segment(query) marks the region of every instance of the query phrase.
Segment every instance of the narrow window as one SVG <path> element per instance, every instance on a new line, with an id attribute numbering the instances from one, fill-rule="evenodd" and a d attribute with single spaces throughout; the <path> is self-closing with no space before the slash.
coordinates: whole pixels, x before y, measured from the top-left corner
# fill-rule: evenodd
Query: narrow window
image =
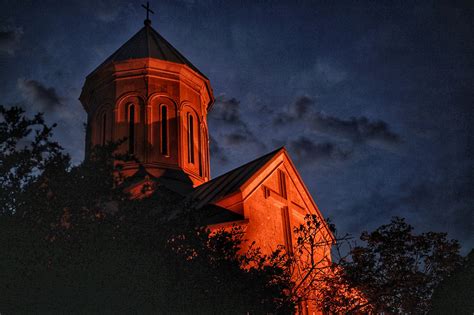
<path id="1" fill-rule="evenodd" d="M 282 213 L 283 233 L 284 235 L 285 247 L 289 255 L 293 254 L 292 239 L 291 233 L 290 216 L 289 209 L 288 207 L 284 207 L 281 209 Z"/>
<path id="2" fill-rule="evenodd" d="M 284 171 L 278 170 L 279 182 L 279 191 L 281 196 L 286 199 L 287 198 L 286 183 L 286 179 Z"/>
<path id="3" fill-rule="evenodd" d="M 188 162 L 190 163 L 194 163 L 194 125 L 193 116 L 190 114 L 188 114 Z"/>
<path id="4" fill-rule="evenodd" d="M 164 155 L 168 155 L 168 130 L 167 111 L 167 107 L 162 105 L 161 110 L 161 153 Z"/>
<path id="5" fill-rule="evenodd" d="M 130 154 L 134 154 L 134 144 L 135 140 L 134 136 L 135 132 L 135 113 L 134 109 L 135 107 L 133 104 L 129 106 L 129 133 L 128 138 L 129 148 L 129 152 Z"/>
<path id="6" fill-rule="evenodd" d="M 102 117 L 102 145 L 105 145 L 106 143 L 106 129 L 107 125 L 106 127 L 107 117 L 105 112 Z"/>

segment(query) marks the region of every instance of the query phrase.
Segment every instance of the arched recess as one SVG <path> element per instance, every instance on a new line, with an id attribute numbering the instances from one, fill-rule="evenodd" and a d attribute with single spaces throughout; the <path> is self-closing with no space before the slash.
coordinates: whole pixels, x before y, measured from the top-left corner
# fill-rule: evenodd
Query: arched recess
<path id="1" fill-rule="evenodd" d="M 204 121 L 202 122 L 201 123 L 201 134 L 200 134 L 202 146 L 202 150 L 201 154 L 202 158 L 202 174 L 201 176 L 207 179 L 210 179 L 210 155 L 209 140 L 209 136 L 207 127 Z"/>
<path id="2" fill-rule="evenodd" d="M 202 170 L 202 161 L 201 156 L 202 148 L 200 132 L 200 121 L 198 113 L 189 105 L 185 104 L 182 108 L 181 113 L 181 135 L 182 133 L 181 142 L 183 165 L 185 168 L 191 171 L 196 175 L 201 176 Z"/>
<path id="3" fill-rule="evenodd" d="M 170 98 L 164 95 L 157 94 L 152 96 L 149 103 L 148 144 L 148 162 L 169 163 L 178 164 L 178 148 L 179 144 L 178 137 L 178 123 L 177 119 L 178 115 L 176 103 Z"/>
<path id="4" fill-rule="evenodd" d="M 132 154 L 138 159 L 143 161 L 145 156 L 145 110 L 143 98 L 135 94 L 128 94 L 118 99 L 116 103 L 115 112 L 115 117 L 114 140 L 120 140 L 127 139 L 121 146 L 119 150 L 123 153 L 127 152 Z"/>
<path id="5" fill-rule="evenodd" d="M 114 122 L 113 116 L 113 112 L 112 110 L 113 106 L 109 103 L 102 105 L 96 110 L 94 117 L 92 129 L 93 129 L 92 145 L 105 145 L 107 142 L 112 140 L 113 120 Z"/>

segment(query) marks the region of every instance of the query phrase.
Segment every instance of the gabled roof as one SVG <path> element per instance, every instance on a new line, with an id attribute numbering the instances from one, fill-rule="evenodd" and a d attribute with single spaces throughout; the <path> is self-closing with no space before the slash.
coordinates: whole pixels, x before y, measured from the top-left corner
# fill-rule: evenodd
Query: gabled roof
<path id="1" fill-rule="evenodd" d="M 195 188 L 193 192 L 188 196 L 196 201 L 197 207 L 200 207 L 209 204 L 233 193 L 238 191 L 241 186 L 246 182 L 260 169 L 284 148 L 280 148 L 267 154 L 239 167 L 224 174 Z"/>
<path id="2" fill-rule="evenodd" d="M 150 23 L 145 22 L 145 26 L 140 30 L 92 72 L 93 73 L 109 63 L 128 60 L 130 59 L 153 58 L 186 65 L 206 79 L 208 78 L 203 74 L 188 60 L 175 48 L 155 30 L 151 27 Z"/>
<path id="3" fill-rule="evenodd" d="M 196 208 L 203 210 L 210 206 L 216 206 L 221 210 L 226 208 L 219 203 L 229 198 L 239 191 L 243 194 L 247 194 L 256 187 L 260 187 L 264 178 L 258 179 L 259 174 L 271 174 L 275 169 L 266 167 L 270 166 L 281 157 L 286 161 L 288 167 L 288 171 L 293 174 L 292 179 L 299 185 L 301 193 L 305 195 L 307 202 L 305 202 L 307 209 L 313 209 L 323 223 L 330 237 L 335 241 L 334 236 L 297 171 L 296 168 L 288 155 L 284 147 L 282 147 L 220 176 L 195 188 L 188 196 L 193 201 Z M 237 217 L 229 219 L 226 217 L 228 222 L 239 218 Z M 259 173 L 262 169 L 264 173 Z M 245 198 L 245 196 L 240 197 Z"/>

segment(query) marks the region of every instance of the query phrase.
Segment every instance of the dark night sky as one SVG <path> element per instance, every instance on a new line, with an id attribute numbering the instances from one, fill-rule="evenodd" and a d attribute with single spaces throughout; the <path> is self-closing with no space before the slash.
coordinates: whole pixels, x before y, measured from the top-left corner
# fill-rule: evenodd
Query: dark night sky
<path id="1" fill-rule="evenodd" d="M 341 231 L 358 235 L 363 229 L 373 229 L 396 215 L 405 217 L 420 231 L 445 231 L 462 242 L 464 253 L 474 246 L 474 161 L 474 108 L 474 4 L 469 1 L 454 4 L 424 1 L 375 1 L 332 4 L 334 1 L 214 1 L 153 1 L 153 27 L 210 78 L 217 100 L 209 120 L 212 143 L 212 172 L 214 177 L 281 145 L 286 146 L 324 216 L 331 217 Z M 45 111 L 50 122 L 59 122 L 56 136 L 77 163 L 83 159 L 85 114 L 78 99 L 85 76 L 142 27 L 144 16 L 140 1 L 97 0 L 91 1 L 54 1 L 0 0 L 0 102 L 7 105 L 22 103 L 30 112 Z"/>

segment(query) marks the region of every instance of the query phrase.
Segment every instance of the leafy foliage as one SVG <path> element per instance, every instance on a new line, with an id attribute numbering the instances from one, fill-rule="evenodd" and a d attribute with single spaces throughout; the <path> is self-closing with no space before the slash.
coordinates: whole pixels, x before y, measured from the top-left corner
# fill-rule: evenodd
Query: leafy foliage
<path id="1" fill-rule="evenodd" d="M 323 223 L 316 215 L 306 215 L 305 222 L 294 229 L 297 240 L 292 254 L 288 255 L 289 265 L 288 271 L 295 283 L 290 292 L 298 303 L 316 303 L 320 309 L 332 313 L 356 314 L 376 312 L 386 312 L 392 314 L 425 314 L 431 309 L 431 299 L 433 292 L 444 279 L 448 278 L 459 266 L 462 260 L 459 254 L 459 245 L 457 241 L 448 239 L 445 233 L 426 232 L 418 235 L 413 233 L 413 228 L 401 218 L 393 218 L 390 224 L 380 226 L 375 231 L 362 233 L 361 237 L 362 243 L 354 247 L 348 236 L 329 238 Z M 341 248 L 348 244 L 349 248 L 346 254 L 341 255 Z M 329 252 L 333 247 L 333 255 Z"/>
<path id="2" fill-rule="evenodd" d="M 338 237 L 335 228 L 328 219 L 324 223 L 316 214 L 309 214 L 305 216 L 304 222 L 295 228 L 294 233 L 296 237 L 293 252 L 287 256 L 289 261 L 288 270 L 294 283 L 291 292 L 300 307 L 304 308 L 311 304 L 315 305 L 319 309 L 329 313 L 342 313 L 347 314 L 353 311 L 368 312 L 373 309 L 359 289 L 349 282 L 343 269 L 338 263 L 333 261 L 332 250 L 349 241 L 349 235 Z M 334 236 L 330 235 L 328 229 L 332 232 Z"/>
<path id="3" fill-rule="evenodd" d="M 4 313 L 33 312 L 46 313 L 149 313 L 159 311 L 165 313 L 267 313 L 272 312 L 291 313 L 294 308 L 293 300 L 286 294 L 291 282 L 284 270 L 278 265 L 278 259 L 262 255 L 258 249 L 252 249 L 241 255 L 242 233 L 238 228 L 211 232 L 199 226 L 199 216 L 183 197 L 161 186 L 148 198 L 133 200 L 123 191 L 123 180 L 117 161 L 124 158 L 112 154 L 119 144 L 93 148 L 89 159 L 77 166 L 70 166 L 68 156 L 63 154 L 59 146 L 50 140 L 52 127 L 45 126 L 41 115 L 32 120 L 24 117 L 23 111 L 17 108 L 6 110 L 2 108 L 5 123 L 2 128 L 3 145 L 8 148 L 2 157 L 2 185 L 9 192 L 3 197 L 8 203 L 0 217 L 0 304 Z M 30 133 L 27 129 L 39 124 L 41 130 L 28 150 L 18 150 L 16 144 L 22 142 Z"/>
<path id="4" fill-rule="evenodd" d="M 24 187 L 34 181 L 39 174 L 49 167 L 53 167 L 57 163 L 67 164 L 69 160 L 68 156 L 62 153 L 61 148 L 58 143 L 51 140 L 53 126 L 48 126 L 45 122 L 42 114 L 38 114 L 33 118 L 27 118 L 24 114 L 24 110 L 19 107 L 13 107 L 8 109 L 0 104 L 0 214 L 12 214 L 18 206 L 19 201 L 18 196 L 24 192 Z"/>
<path id="5" fill-rule="evenodd" d="M 424 314 L 429 310 L 432 293 L 444 277 L 448 277 L 459 265 L 461 261 L 458 242 L 454 240 L 448 240 L 446 234 L 430 232 L 417 235 L 413 233 L 413 227 L 406 223 L 404 219 L 396 217 L 389 224 L 383 225 L 370 233 L 365 231 L 361 236 L 361 240 L 367 245 L 354 247 L 351 253 L 352 260 L 342 264 L 349 280 L 355 286 L 361 289 L 376 311 L 382 311 L 392 313 Z"/>
<path id="6" fill-rule="evenodd" d="M 432 315 L 455 314 L 474 314 L 474 250 L 472 250 L 463 261 L 462 265 L 453 272 L 449 277 L 445 278 L 435 290 L 432 299 L 432 306 L 429 314 Z"/>

